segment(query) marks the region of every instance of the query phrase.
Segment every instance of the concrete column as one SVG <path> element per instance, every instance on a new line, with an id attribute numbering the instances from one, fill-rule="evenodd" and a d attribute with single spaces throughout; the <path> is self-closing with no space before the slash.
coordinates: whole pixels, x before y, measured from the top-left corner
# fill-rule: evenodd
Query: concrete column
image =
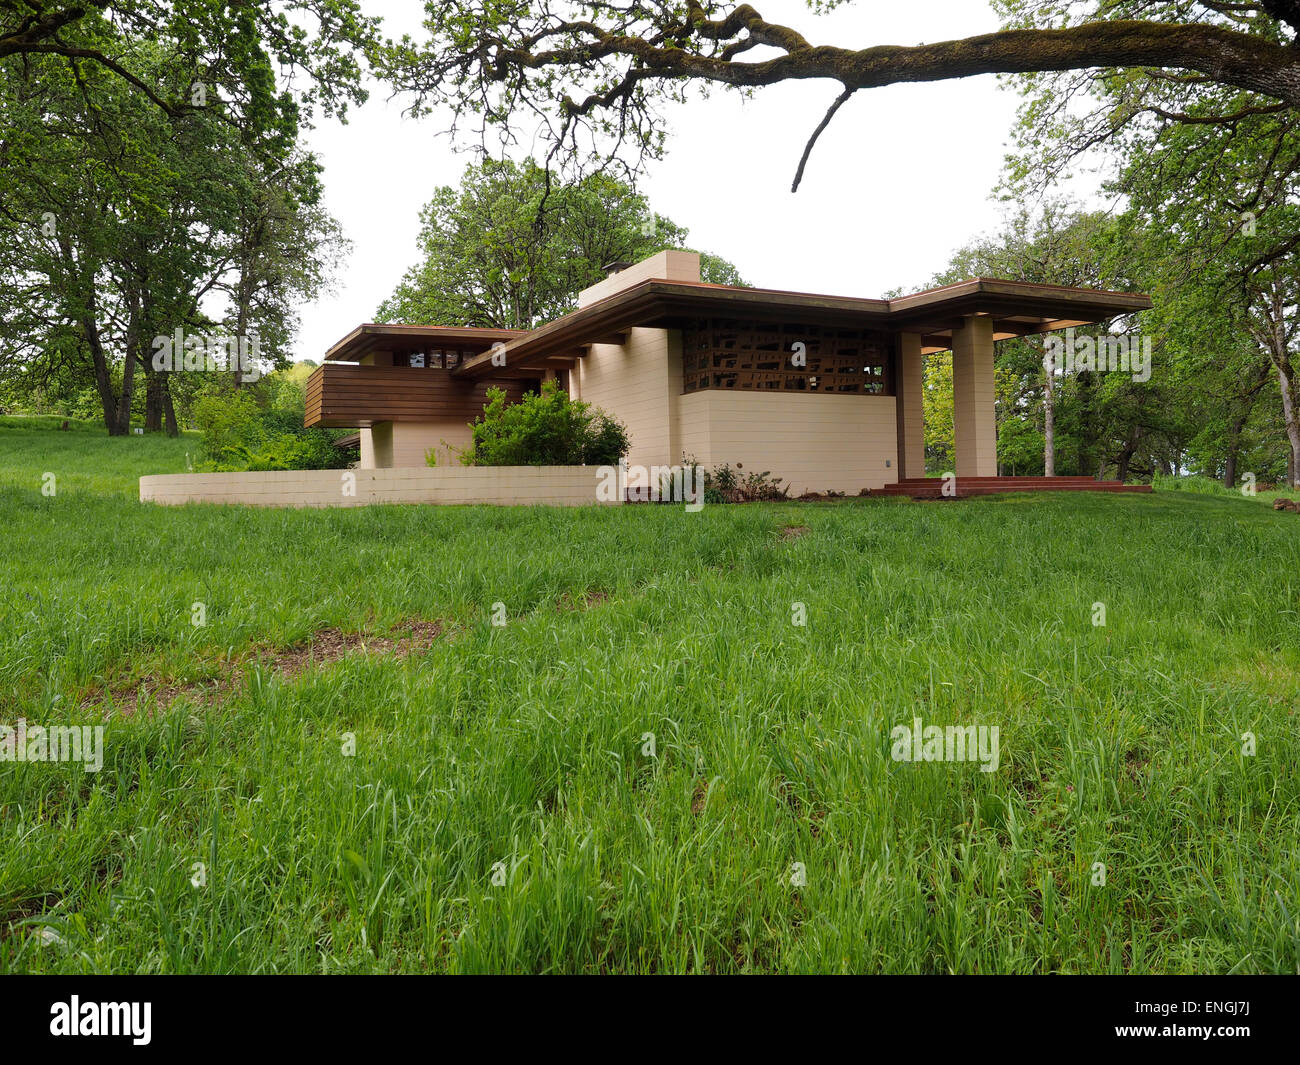
<path id="1" fill-rule="evenodd" d="M 372 426 L 371 431 L 372 448 L 374 468 L 384 469 L 393 467 L 393 422 L 380 422 Z"/>
<path id="2" fill-rule="evenodd" d="M 670 466 L 682 462 L 682 431 L 680 406 L 683 378 L 683 363 L 682 332 L 678 329 L 667 330 L 667 371 L 668 459 Z"/>
<path id="3" fill-rule="evenodd" d="M 901 333 L 897 338 L 897 377 L 895 385 L 898 428 L 898 479 L 923 477 L 925 473 L 923 422 L 923 359 L 921 351 L 921 335 L 912 333 Z"/>
<path id="4" fill-rule="evenodd" d="M 978 315 L 966 318 L 962 327 L 953 331 L 954 429 L 956 457 L 957 478 L 974 476 L 989 477 L 997 476 L 993 322 L 990 316 Z"/>

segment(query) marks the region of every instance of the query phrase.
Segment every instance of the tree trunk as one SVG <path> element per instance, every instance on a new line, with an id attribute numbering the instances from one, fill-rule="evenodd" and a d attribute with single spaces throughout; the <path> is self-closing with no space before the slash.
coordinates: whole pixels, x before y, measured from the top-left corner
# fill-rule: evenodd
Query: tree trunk
<path id="1" fill-rule="evenodd" d="M 1045 476 L 1055 476 L 1055 461 L 1054 457 L 1055 445 L 1054 420 L 1055 381 L 1054 377 L 1055 363 L 1049 347 L 1045 353 L 1045 365 L 1046 369 L 1044 399 L 1044 468 Z"/>
<path id="2" fill-rule="evenodd" d="M 82 319 L 82 327 L 92 358 L 96 386 L 102 407 L 105 427 L 111 435 L 116 435 L 116 411 L 117 399 L 113 387 L 111 370 L 93 314 L 93 307 L 92 314 Z"/>
<path id="3" fill-rule="evenodd" d="M 117 399 L 113 386 L 111 366 L 103 345 L 97 318 L 98 308 L 92 274 L 90 279 L 81 276 L 89 268 L 83 263 L 78 263 L 69 239 L 60 232 L 58 243 L 65 271 L 69 277 L 80 277 L 83 283 L 80 287 L 85 297 L 85 305 L 79 322 L 92 359 L 95 382 L 103 413 L 105 427 L 111 435 L 116 435 L 116 411 Z"/>
<path id="4" fill-rule="evenodd" d="M 173 400 L 170 391 L 169 383 L 165 378 L 162 391 L 165 433 L 168 437 L 175 438 L 179 436 L 179 430 L 174 408 Z"/>
<path id="5" fill-rule="evenodd" d="M 1288 302 L 1278 288 L 1274 287 L 1266 307 L 1267 327 L 1262 337 L 1256 337 L 1264 342 L 1278 377 L 1286 434 L 1289 442 L 1288 483 L 1291 488 L 1300 487 L 1297 481 L 1297 471 L 1300 466 L 1300 412 L 1297 408 L 1296 377 L 1288 352 L 1285 322 L 1285 310 Z"/>
<path id="6" fill-rule="evenodd" d="M 1300 482 L 1297 478 L 1297 471 L 1300 467 L 1300 414 L 1297 410 L 1295 390 L 1295 379 L 1289 361 L 1285 359 L 1277 365 L 1286 431 L 1290 447 L 1288 462 L 1288 479 L 1290 488 L 1300 487 Z"/>
<path id="7" fill-rule="evenodd" d="M 124 348 L 122 389 L 119 397 L 115 420 L 115 431 L 109 430 L 114 435 L 129 435 L 134 391 L 134 377 L 136 365 L 139 360 L 137 350 L 141 325 L 140 303 L 139 296 L 132 283 L 125 285 L 125 300 L 128 312 L 128 317 Z"/>
<path id="8" fill-rule="evenodd" d="M 162 397 L 164 382 L 162 374 L 153 370 L 150 363 L 147 359 L 142 365 L 146 380 L 145 428 L 147 432 L 156 432 L 161 430 L 162 424 Z"/>
<path id="9" fill-rule="evenodd" d="M 1133 457 L 1141 440 L 1141 433 L 1138 425 L 1133 425 L 1130 429 L 1129 435 L 1117 459 L 1117 468 L 1116 479 L 1123 483 L 1127 482 Z"/>

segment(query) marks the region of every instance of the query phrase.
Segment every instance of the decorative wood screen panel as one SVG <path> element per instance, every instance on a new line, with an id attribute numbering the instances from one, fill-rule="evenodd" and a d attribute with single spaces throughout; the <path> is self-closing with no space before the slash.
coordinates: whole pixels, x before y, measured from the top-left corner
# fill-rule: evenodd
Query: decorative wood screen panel
<path id="1" fill-rule="evenodd" d="M 892 395 L 890 335 L 882 331 L 828 326 L 747 322 L 727 319 L 705 319 L 683 329 L 683 393 L 712 389 L 871 395 Z"/>

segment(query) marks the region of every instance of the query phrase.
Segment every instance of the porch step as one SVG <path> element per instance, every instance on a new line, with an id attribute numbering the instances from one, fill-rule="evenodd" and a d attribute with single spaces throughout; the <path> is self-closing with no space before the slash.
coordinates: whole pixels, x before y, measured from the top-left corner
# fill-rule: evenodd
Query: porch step
<path id="1" fill-rule="evenodd" d="M 1127 494 L 1152 492 L 1149 485 L 1127 485 L 1118 481 L 1101 481 L 1085 476 L 1044 477 L 1040 476 L 1016 477 L 986 477 L 960 477 L 955 480 L 955 495 L 944 495 L 944 480 L 940 478 L 907 478 L 877 490 L 871 494 L 908 496 L 915 499 L 933 499 L 964 498 L 1012 492 L 1079 491 Z"/>

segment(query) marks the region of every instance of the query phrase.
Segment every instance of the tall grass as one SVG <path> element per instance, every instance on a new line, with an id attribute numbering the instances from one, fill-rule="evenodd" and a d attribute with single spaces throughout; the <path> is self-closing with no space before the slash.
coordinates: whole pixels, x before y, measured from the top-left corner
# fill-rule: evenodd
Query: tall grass
<path id="1" fill-rule="evenodd" d="M 216 675 L 241 654 L 247 682 L 211 706 L 192 696 L 128 719 L 109 716 L 103 772 L 67 765 L 0 765 L 0 969 L 47 972 L 518 972 L 1296 972 L 1300 965 L 1300 528 L 1295 517 L 1227 497 L 1042 495 L 938 503 L 856 500 L 833 504 L 575 509 L 386 507 L 322 512 L 139 505 L 126 489 L 141 463 L 183 463 L 183 443 L 6 429 L 0 502 L 8 544 L 0 572 L 0 720 L 88 721 L 111 715 L 112 694 L 143 679 L 180 685 Z M 383 633 L 414 617 L 444 619 L 450 631 L 426 653 L 405 657 L 357 654 L 289 680 L 274 670 L 274 652 L 326 627 Z M 999 726 L 1001 765 L 893 762 L 889 730 L 912 720 Z M 69 490 L 42 497 L 39 474 L 50 468 Z M 193 603 L 206 604 L 207 626 L 191 625 Z"/>
<path id="2" fill-rule="evenodd" d="M 1183 475 L 1175 476 L 1156 473 L 1151 484 L 1156 491 L 1170 492 L 1175 491 L 1197 494 L 1235 498 L 1248 498 L 1269 503 L 1279 497 L 1296 498 L 1297 493 L 1283 485 L 1278 488 L 1257 492 L 1253 495 L 1248 496 L 1243 493 L 1244 482 L 1230 488 L 1220 481 L 1201 475 Z"/>

